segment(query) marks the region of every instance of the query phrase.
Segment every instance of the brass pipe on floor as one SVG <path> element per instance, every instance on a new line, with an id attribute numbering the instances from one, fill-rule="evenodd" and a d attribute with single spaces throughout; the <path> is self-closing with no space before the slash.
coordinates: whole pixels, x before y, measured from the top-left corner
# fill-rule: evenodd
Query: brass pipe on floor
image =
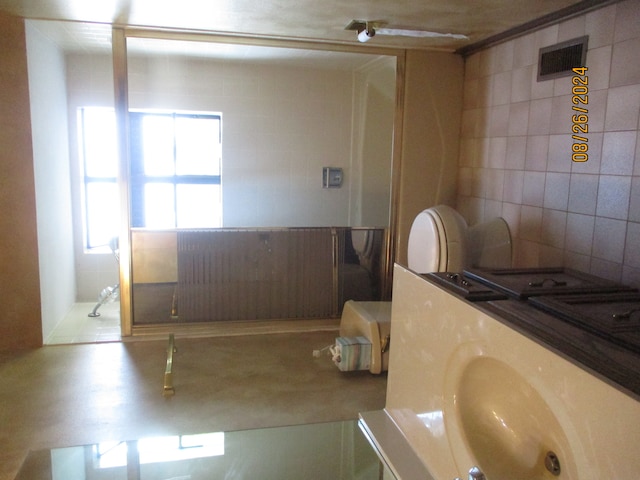
<path id="1" fill-rule="evenodd" d="M 175 394 L 175 391 L 173 387 L 172 374 L 173 359 L 173 355 L 177 350 L 175 346 L 174 334 L 169 334 L 169 341 L 167 351 L 167 358 L 164 379 L 163 396 L 171 396 Z"/>

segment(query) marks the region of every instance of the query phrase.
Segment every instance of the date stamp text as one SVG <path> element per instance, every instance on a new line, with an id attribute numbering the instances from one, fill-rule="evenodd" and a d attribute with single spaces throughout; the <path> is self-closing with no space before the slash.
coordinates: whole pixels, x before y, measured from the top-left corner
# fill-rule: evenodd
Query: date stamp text
<path id="1" fill-rule="evenodd" d="M 588 159 L 588 139 L 586 135 L 588 134 L 588 106 L 589 102 L 588 95 L 588 82 L 587 67 L 579 67 L 573 68 L 572 87 L 572 95 L 571 99 L 572 103 L 572 124 L 571 128 L 572 132 L 572 162 L 586 162 Z"/>

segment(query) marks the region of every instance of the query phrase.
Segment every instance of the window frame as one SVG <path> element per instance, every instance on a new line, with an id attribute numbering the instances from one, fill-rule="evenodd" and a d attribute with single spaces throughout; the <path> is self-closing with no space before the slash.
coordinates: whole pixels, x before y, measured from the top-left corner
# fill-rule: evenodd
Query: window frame
<path id="1" fill-rule="evenodd" d="M 213 119 L 218 121 L 217 141 L 221 147 L 222 139 L 222 113 L 214 112 L 161 111 L 155 110 L 131 109 L 129 113 L 130 123 L 130 137 L 131 141 L 128 180 L 130 192 L 130 227 L 135 228 L 147 228 L 144 216 L 144 186 L 153 183 L 167 183 L 173 185 L 174 193 L 173 203 L 174 213 L 174 224 L 173 228 L 177 228 L 178 212 L 176 191 L 179 185 L 222 185 L 222 165 L 221 150 L 219 158 L 220 165 L 217 175 L 177 175 L 174 168 L 174 175 L 158 176 L 144 175 L 144 158 L 142 153 L 141 140 L 136 144 L 133 129 L 142 124 L 142 118 L 149 115 L 162 115 L 174 117 Z M 79 139 L 78 146 L 80 159 L 82 183 L 82 201 L 84 249 L 89 252 L 97 252 L 109 245 L 108 241 L 97 244 L 92 243 L 93 224 L 97 221 L 92 217 L 89 202 L 91 185 L 103 183 L 118 185 L 118 175 L 110 176 L 101 176 L 89 175 L 87 152 L 86 123 L 86 111 L 92 109 L 103 109 L 112 112 L 114 125 L 116 120 L 114 109 L 109 107 L 89 106 L 82 106 L 77 109 Z M 175 135 L 174 131 L 173 163 L 175 167 L 176 161 Z M 222 193 L 221 191 L 219 204 L 220 212 L 220 224 L 222 221 Z M 118 160 L 114 158 L 114 164 L 117 172 Z M 118 138 L 113 138 L 114 145 Z M 114 211 L 120 211 L 114 206 Z M 113 236 L 118 236 L 116 231 Z M 118 202 L 117 196 L 114 201 Z"/>
<path id="2" fill-rule="evenodd" d="M 175 173 L 173 175 L 153 176 L 144 173 L 144 159 L 142 141 L 144 135 L 136 133 L 141 129 L 143 117 L 151 115 L 188 118 L 216 119 L 219 123 L 218 134 L 218 144 L 222 143 L 222 113 L 214 113 L 173 111 L 131 110 L 129 114 L 130 126 L 130 187 L 131 197 L 130 222 L 132 228 L 149 228 L 145 219 L 145 199 L 144 188 L 146 184 L 160 183 L 173 185 L 174 191 L 173 201 L 174 217 L 174 224 L 172 228 L 178 228 L 177 223 L 177 196 L 176 191 L 178 185 L 222 185 L 221 164 L 219 175 L 179 175 Z M 176 161 L 175 132 L 174 135 L 173 159 L 175 167 Z"/>

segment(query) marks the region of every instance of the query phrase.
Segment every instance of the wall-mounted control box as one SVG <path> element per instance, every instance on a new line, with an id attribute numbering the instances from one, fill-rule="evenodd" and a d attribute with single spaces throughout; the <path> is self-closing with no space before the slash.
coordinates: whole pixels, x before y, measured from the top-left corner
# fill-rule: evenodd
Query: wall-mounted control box
<path id="1" fill-rule="evenodd" d="M 323 167 L 323 188 L 337 188 L 341 187 L 343 179 L 343 172 L 342 168 L 330 167 Z"/>

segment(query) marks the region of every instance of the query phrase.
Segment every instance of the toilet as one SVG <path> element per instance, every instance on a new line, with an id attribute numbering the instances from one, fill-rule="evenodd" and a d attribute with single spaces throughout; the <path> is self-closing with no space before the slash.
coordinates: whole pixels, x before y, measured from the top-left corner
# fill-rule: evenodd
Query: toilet
<path id="1" fill-rule="evenodd" d="M 432 272 L 460 272 L 467 267 L 490 268 L 509 268 L 511 264 L 511 237 L 507 223 L 501 218 L 495 218 L 489 221 L 469 227 L 463 217 L 454 209 L 445 205 L 439 205 L 420 212 L 413 222 L 408 239 L 408 267 L 416 273 L 422 274 Z M 339 337 L 365 337 L 371 344 L 371 360 L 369 369 L 371 373 L 378 374 L 387 370 L 390 344 L 390 336 L 391 302 L 367 302 L 348 300 L 344 305 L 340 323 Z"/>

